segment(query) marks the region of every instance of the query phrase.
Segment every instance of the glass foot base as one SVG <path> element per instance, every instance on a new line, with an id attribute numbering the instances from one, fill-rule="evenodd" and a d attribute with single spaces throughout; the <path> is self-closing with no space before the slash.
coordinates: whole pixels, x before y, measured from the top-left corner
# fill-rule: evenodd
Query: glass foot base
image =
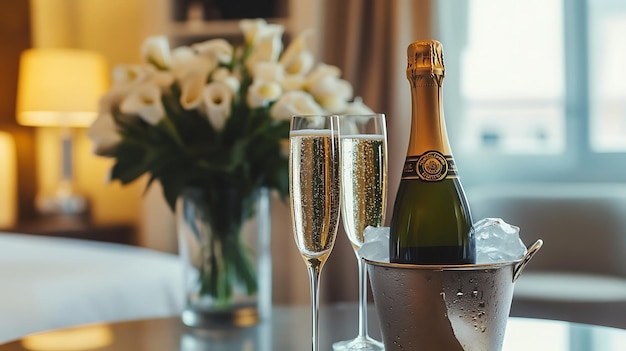
<path id="1" fill-rule="evenodd" d="M 247 307 L 249 308 L 234 308 L 230 310 L 222 311 L 205 311 L 188 308 L 183 311 L 181 318 L 183 323 L 189 327 L 202 328 L 213 328 L 236 327 L 246 327 L 254 325 L 258 323 L 260 318 L 257 308 Z"/>
<path id="2" fill-rule="evenodd" d="M 383 351 L 384 347 L 383 343 L 374 339 L 367 337 L 361 338 L 357 337 L 357 338 L 350 340 L 341 341 L 333 343 L 333 350 L 336 351 Z"/>

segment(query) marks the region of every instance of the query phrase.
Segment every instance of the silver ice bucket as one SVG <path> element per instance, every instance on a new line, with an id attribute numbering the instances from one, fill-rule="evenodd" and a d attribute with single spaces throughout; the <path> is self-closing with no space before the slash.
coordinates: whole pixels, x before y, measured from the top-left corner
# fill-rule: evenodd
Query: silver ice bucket
<path id="1" fill-rule="evenodd" d="M 382 336 L 386 351 L 501 351 L 512 299 L 515 281 L 531 258 L 541 247 L 542 241 L 538 240 L 521 260 L 491 264 L 457 265 L 417 265 L 385 263 L 364 259 L 367 264 L 376 308 L 378 313 Z"/>

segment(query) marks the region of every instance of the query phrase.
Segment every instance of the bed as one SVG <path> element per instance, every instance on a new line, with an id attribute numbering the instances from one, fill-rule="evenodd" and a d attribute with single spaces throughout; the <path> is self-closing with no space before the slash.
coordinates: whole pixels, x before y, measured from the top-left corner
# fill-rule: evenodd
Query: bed
<path id="1" fill-rule="evenodd" d="M 87 323 L 170 316 L 180 314 L 184 302 L 182 268 L 178 256 L 132 246 L 91 241 L 37 236 L 0 232 L 0 343 L 17 338 L 30 333 Z"/>

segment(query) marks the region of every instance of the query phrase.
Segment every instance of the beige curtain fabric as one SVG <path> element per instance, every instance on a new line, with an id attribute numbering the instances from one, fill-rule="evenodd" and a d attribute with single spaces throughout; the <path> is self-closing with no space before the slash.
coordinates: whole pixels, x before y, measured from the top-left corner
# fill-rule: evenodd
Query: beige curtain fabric
<path id="1" fill-rule="evenodd" d="M 323 35 L 321 46 L 321 61 L 340 67 L 344 78 L 354 85 L 355 96 L 361 96 L 366 104 L 377 112 L 385 113 L 387 118 L 389 159 L 388 206 L 386 221 L 388 226 L 408 142 L 410 121 L 410 89 L 405 75 L 407 45 L 414 41 L 433 38 L 434 5 L 431 0 L 324 0 L 323 16 L 320 31 Z M 357 273 L 356 260 L 349 242 L 341 227 L 335 247 L 323 272 L 321 288 L 322 299 L 328 301 L 353 301 L 357 299 Z"/>

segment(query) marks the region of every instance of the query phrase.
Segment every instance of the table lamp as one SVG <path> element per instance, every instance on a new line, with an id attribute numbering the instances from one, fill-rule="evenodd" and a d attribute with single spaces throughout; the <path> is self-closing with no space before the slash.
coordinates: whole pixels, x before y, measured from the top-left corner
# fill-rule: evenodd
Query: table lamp
<path id="1" fill-rule="evenodd" d="M 87 210 L 86 198 L 76 193 L 73 184 L 73 128 L 87 127 L 95 119 L 98 109 L 98 101 L 108 87 L 108 70 L 106 62 L 102 55 L 91 51 L 76 49 L 30 49 L 23 52 L 20 58 L 20 64 L 17 99 L 17 123 L 27 126 L 60 128 L 61 157 L 60 178 L 53 196 L 45 196 L 40 192 L 37 196 L 37 207 L 43 214 L 80 214 Z"/>

